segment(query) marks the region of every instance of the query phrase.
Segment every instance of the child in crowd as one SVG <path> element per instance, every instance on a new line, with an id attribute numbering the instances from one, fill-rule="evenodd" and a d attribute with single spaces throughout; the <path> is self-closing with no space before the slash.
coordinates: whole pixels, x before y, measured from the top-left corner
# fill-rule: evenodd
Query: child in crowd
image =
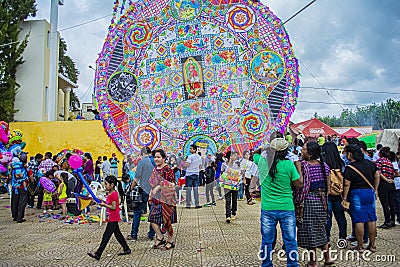
<path id="1" fill-rule="evenodd" d="M 43 203 L 44 207 L 43 213 L 52 212 L 53 210 L 53 202 L 52 193 L 44 189 Z"/>
<path id="2" fill-rule="evenodd" d="M 61 173 L 59 177 L 60 183 L 58 189 L 58 201 L 61 206 L 63 216 L 66 216 L 67 214 L 67 209 L 66 205 L 67 193 L 68 175 L 68 174 L 64 172 L 62 173 Z"/>
<path id="3" fill-rule="evenodd" d="M 117 178 L 114 176 L 107 176 L 104 182 L 106 191 L 108 191 L 106 202 L 99 203 L 101 207 L 106 207 L 109 213 L 109 219 L 99 247 L 95 253 L 88 252 L 89 256 L 99 261 L 104 250 L 113 233 L 116 238 L 123 248 L 123 252 L 117 254 L 120 255 L 124 255 L 131 254 L 131 251 L 124 238 L 120 230 L 118 222 L 120 221 L 119 204 L 119 199 L 117 191 L 114 190 L 117 185 Z"/>
<path id="4" fill-rule="evenodd" d="M 130 185 L 132 181 L 130 176 L 128 173 L 124 173 L 122 176 L 121 182 L 118 182 L 118 186 L 117 187 L 121 205 L 120 206 L 121 211 L 120 212 L 121 217 L 122 219 L 125 214 L 124 213 L 125 210 L 124 209 L 126 194 L 129 191 Z M 128 211 L 128 208 L 127 209 Z"/>
<path id="5" fill-rule="evenodd" d="M 215 198 L 214 194 L 213 189 L 215 182 L 215 164 L 213 161 L 209 161 L 205 170 L 206 186 L 206 195 L 207 203 L 203 206 L 207 206 L 216 205 Z M 210 202 L 210 196 L 211 194 L 211 198 L 212 202 Z"/>
<path id="6" fill-rule="evenodd" d="M 90 196 L 90 194 L 86 187 L 84 185 L 82 188 L 81 194 L 85 196 Z M 89 215 L 90 215 L 90 205 L 89 205 L 83 210 L 84 214 Z"/>

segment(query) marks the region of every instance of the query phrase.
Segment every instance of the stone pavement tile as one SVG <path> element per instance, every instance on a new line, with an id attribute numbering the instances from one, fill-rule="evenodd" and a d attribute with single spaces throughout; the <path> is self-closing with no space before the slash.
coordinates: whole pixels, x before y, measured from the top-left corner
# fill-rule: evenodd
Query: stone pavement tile
<path id="1" fill-rule="evenodd" d="M 15 260 L 8 260 L 0 259 L 0 267 L 11 267 L 15 264 Z"/>
<path id="2" fill-rule="evenodd" d="M 174 257 L 171 262 L 169 266 L 178 267 L 198 267 L 202 266 L 201 262 L 199 261 L 188 260 L 187 258 Z"/>
<path id="3" fill-rule="evenodd" d="M 260 261 L 256 258 L 258 257 L 254 257 L 254 255 L 240 255 L 240 256 L 236 254 L 237 255 L 232 254 L 232 260 L 234 264 L 234 266 L 252 266 L 257 267 L 255 266 L 260 266 Z"/>
<path id="4" fill-rule="evenodd" d="M 140 262 L 138 266 L 142 267 L 146 267 L 163 266 L 170 266 L 171 261 L 168 257 L 168 259 L 147 258 L 143 258 L 141 262 Z"/>
<path id="5" fill-rule="evenodd" d="M 229 256 L 219 256 L 215 257 L 208 257 L 202 261 L 202 266 L 211 267 L 217 266 L 220 267 L 229 267 L 234 266 L 234 264 L 232 260 Z"/>

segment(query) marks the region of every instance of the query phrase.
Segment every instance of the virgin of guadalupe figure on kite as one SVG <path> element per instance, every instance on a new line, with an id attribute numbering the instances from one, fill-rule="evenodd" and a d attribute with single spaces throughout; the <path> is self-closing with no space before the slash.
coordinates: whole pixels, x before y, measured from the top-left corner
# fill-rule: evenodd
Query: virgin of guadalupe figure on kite
<path id="1" fill-rule="evenodd" d="M 279 18 L 267 7 L 258 1 L 240 0 L 143 0 L 129 3 L 129 8 L 122 6 L 116 1 L 111 25 L 97 62 L 95 81 L 95 93 L 100 117 L 107 132 L 122 152 L 129 155 L 138 152 L 144 145 L 153 149 L 164 146 L 173 153 L 184 152 L 192 144 L 207 143 L 211 154 L 233 148 L 240 153 L 268 141 L 273 132 L 284 130 L 296 106 L 299 89 L 298 66 L 288 35 Z M 202 121 L 206 127 L 199 127 L 197 121 Z"/>
<path id="2" fill-rule="evenodd" d="M 187 81 L 185 85 L 185 88 L 187 92 L 187 99 L 192 99 L 198 97 L 203 97 L 205 96 L 203 86 L 202 71 L 201 66 L 194 58 L 190 57 L 184 65 L 184 76 Z"/>

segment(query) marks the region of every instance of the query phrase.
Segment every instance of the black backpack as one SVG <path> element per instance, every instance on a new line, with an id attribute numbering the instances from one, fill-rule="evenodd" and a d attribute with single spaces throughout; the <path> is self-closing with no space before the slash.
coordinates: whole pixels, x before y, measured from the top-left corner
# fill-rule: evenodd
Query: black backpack
<path id="1" fill-rule="evenodd" d="M 130 190 L 130 187 L 127 188 L 124 194 L 125 194 L 127 206 L 128 206 L 128 210 L 137 210 L 142 202 L 143 196 L 143 189 L 139 186 L 135 186 L 133 190 Z"/>

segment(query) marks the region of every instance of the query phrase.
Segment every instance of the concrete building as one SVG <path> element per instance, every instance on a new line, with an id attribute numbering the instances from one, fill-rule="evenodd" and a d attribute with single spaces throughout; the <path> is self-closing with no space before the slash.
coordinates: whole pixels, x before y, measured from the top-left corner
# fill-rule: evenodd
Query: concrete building
<path id="1" fill-rule="evenodd" d="M 95 115 L 92 111 L 96 110 L 96 108 L 94 104 L 92 103 L 82 103 L 82 115 L 85 119 L 86 120 L 95 120 Z"/>
<path id="2" fill-rule="evenodd" d="M 19 39 L 23 40 L 28 33 L 28 44 L 23 54 L 24 63 L 17 68 L 17 82 L 20 86 L 19 90 L 16 96 L 14 107 L 18 111 L 14 116 L 14 121 L 48 121 L 50 110 L 56 111 L 55 120 L 68 120 L 69 116 L 69 111 L 70 91 L 78 86 L 62 75 L 58 74 L 57 84 L 58 92 L 56 91 L 57 101 L 49 99 L 49 73 L 50 51 L 50 25 L 48 21 L 44 20 L 30 20 L 22 23 L 22 29 Z"/>

